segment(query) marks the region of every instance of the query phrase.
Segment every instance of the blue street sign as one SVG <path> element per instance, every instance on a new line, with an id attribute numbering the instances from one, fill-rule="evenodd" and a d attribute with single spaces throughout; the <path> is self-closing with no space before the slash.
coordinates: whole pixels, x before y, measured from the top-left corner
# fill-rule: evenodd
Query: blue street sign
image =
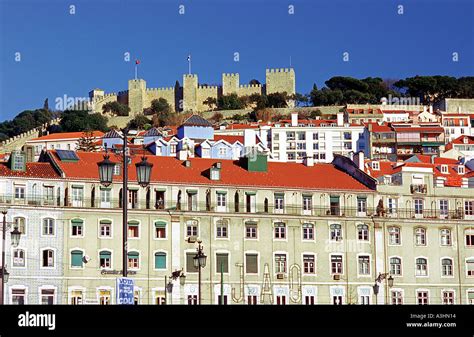
<path id="1" fill-rule="evenodd" d="M 116 295 L 116 304 L 133 305 L 134 303 L 134 280 L 130 278 L 123 278 L 123 277 L 117 279 L 116 290 L 117 288 Z"/>

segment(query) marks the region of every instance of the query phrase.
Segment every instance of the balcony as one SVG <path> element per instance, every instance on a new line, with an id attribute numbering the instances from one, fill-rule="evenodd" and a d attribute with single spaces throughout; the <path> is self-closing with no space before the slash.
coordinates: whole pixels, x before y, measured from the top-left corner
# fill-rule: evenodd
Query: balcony
<path id="1" fill-rule="evenodd" d="M 412 194 L 426 194 L 427 192 L 427 185 L 425 184 L 411 184 L 410 186 L 410 190 Z"/>

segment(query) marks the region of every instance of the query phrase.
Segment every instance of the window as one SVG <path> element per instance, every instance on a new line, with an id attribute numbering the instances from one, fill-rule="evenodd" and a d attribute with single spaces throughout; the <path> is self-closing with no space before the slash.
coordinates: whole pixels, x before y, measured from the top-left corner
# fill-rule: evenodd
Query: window
<path id="1" fill-rule="evenodd" d="M 25 250 L 18 248 L 14 249 L 13 250 L 13 267 L 25 267 L 26 265 L 26 256 Z"/>
<path id="2" fill-rule="evenodd" d="M 55 294 L 55 290 L 53 289 L 41 289 L 41 297 L 40 301 L 42 305 L 53 305 L 54 303 Z"/>
<path id="3" fill-rule="evenodd" d="M 369 305 L 370 303 L 370 296 L 368 295 L 364 295 L 360 294 L 359 297 L 359 304 L 362 305 Z"/>
<path id="4" fill-rule="evenodd" d="M 44 186 L 44 198 L 47 204 L 48 203 L 52 201 L 53 201 L 54 197 L 54 187 L 52 186 Z"/>
<path id="5" fill-rule="evenodd" d="M 303 195 L 303 210 L 306 211 L 311 211 L 312 207 L 312 196 L 307 195 Z"/>
<path id="6" fill-rule="evenodd" d="M 170 147 L 170 153 L 172 154 L 176 154 L 177 145 L 175 144 L 171 144 Z"/>
<path id="7" fill-rule="evenodd" d="M 279 222 L 278 222 L 274 224 L 274 238 L 277 239 L 285 239 L 286 237 L 286 227 L 285 223 Z"/>
<path id="8" fill-rule="evenodd" d="M 470 258 L 466 260 L 466 266 L 467 276 L 474 276 L 474 258 Z"/>
<path id="9" fill-rule="evenodd" d="M 330 227 L 330 239 L 334 241 L 341 241 L 342 239 L 342 229 L 340 224 L 331 224 Z"/>
<path id="10" fill-rule="evenodd" d="M 155 258 L 155 269 L 166 269 L 166 253 L 164 252 L 157 252 L 154 254 Z"/>
<path id="11" fill-rule="evenodd" d="M 442 296 L 443 304 L 448 305 L 453 305 L 454 303 L 454 292 L 452 291 L 443 291 Z"/>
<path id="12" fill-rule="evenodd" d="M 229 254 L 227 253 L 216 253 L 216 273 L 221 273 L 221 267 L 223 273 L 228 273 L 229 271 L 228 265 L 229 261 Z"/>
<path id="13" fill-rule="evenodd" d="M 111 189 L 105 188 L 101 188 L 100 191 L 100 195 L 101 207 L 107 208 L 110 207 L 111 199 Z"/>
<path id="14" fill-rule="evenodd" d="M 53 236 L 55 233 L 54 219 L 50 218 L 46 218 L 44 219 L 43 220 L 43 228 L 42 235 L 47 236 Z"/>
<path id="15" fill-rule="evenodd" d="M 474 215 L 474 201 L 465 201 L 465 215 Z"/>
<path id="16" fill-rule="evenodd" d="M 155 238 L 160 239 L 166 238 L 166 222 L 162 221 L 155 221 Z"/>
<path id="17" fill-rule="evenodd" d="M 99 292 L 99 304 L 102 305 L 110 305 L 111 303 L 111 291 L 107 289 L 100 289 Z"/>
<path id="18" fill-rule="evenodd" d="M 445 258 L 441 260 L 441 266 L 442 276 L 453 276 L 453 263 L 452 259 L 448 258 Z"/>
<path id="19" fill-rule="evenodd" d="M 313 132 L 313 140 L 318 140 L 319 139 L 318 134 L 316 131 L 314 134 Z"/>
<path id="20" fill-rule="evenodd" d="M 391 214 L 396 214 L 397 212 L 397 199 L 393 198 L 388 198 L 388 213 Z"/>
<path id="21" fill-rule="evenodd" d="M 424 228 L 418 227 L 420 228 L 415 228 L 415 245 L 420 246 L 425 246 L 426 244 L 426 231 Z"/>
<path id="22" fill-rule="evenodd" d="M 15 186 L 15 199 L 25 199 L 25 187 L 23 186 Z"/>
<path id="23" fill-rule="evenodd" d="M 25 235 L 26 233 L 26 219 L 23 217 L 15 217 L 13 221 L 14 223 L 14 228 L 16 228 L 20 231 L 22 235 Z"/>
<path id="24" fill-rule="evenodd" d="M 117 176 L 121 174 L 121 165 L 119 164 L 115 164 L 114 166 L 113 175 Z"/>
<path id="25" fill-rule="evenodd" d="M 357 226 L 358 234 L 358 240 L 363 241 L 369 241 L 369 232 L 368 225 L 362 224 L 361 224 Z"/>
<path id="26" fill-rule="evenodd" d="M 216 224 L 216 237 L 219 238 L 228 238 L 228 221 L 226 220 L 218 220 Z"/>
<path id="27" fill-rule="evenodd" d="M 400 228 L 398 227 L 390 227 L 388 228 L 389 236 L 389 244 L 392 245 L 400 245 L 401 243 L 401 237 Z"/>
<path id="28" fill-rule="evenodd" d="M 314 240 L 314 225 L 312 224 L 306 223 L 302 225 L 303 235 L 303 240 Z"/>
<path id="29" fill-rule="evenodd" d="M 330 196 L 330 214 L 333 215 L 340 215 L 340 210 L 339 206 L 340 206 L 339 200 L 339 196 Z"/>
<path id="30" fill-rule="evenodd" d="M 80 290 L 73 290 L 71 293 L 71 298 L 70 296 L 71 304 L 73 305 L 77 305 L 82 304 L 83 294 L 84 293 Z"/>
<path id="31" fill-rule="evenodd" d="M 186 252 L 186 271 L 189 272 L 198 272 L 198 268 L 195 268 L 194 265 L 194 258 L 196 254 L 197 253 L 192 252 L 188 252 L 187 254 Z"/>
<path id="32" fill-rule="evenodd" d="M 128 268 L 133 269 L 138 269 L 139 267 L 139 253 L 137 252 L 131 251 L 133 252 L 128 252 Z"/>
<path id="33" fill-rule="evenodd" d="M 451 230 L 449 229 L 441 229 L 440 232 L 440 244 L 443 246 L 450 246 L 451 244 Z"/>
<path id="34" fill-rule="evenodd" d="M 287 140 L 295 140 L 295 132 L 293 131 L 288 131 L 287 130 L 286 135 Z"/>
<path id="35" fill-rule="evenodd" d="M 198 222 L 195 220 L 188 220 L 186 224 L 186 234 L 188 237 L 193 236 L 197 237 L 198 235 Z"/>
<path id="36" fill-rule="evenodd" d="M 380 170 L 380 166 L 378 161 L 374 161 L 370 164 L 372 164 L 372 170 L 378 170 L 376 171 Z"/>
<path id="37" fill-rule="evenodd" d="M 286 259 L 286 254 L 275 254 L 275 269 L 276 273 L 286 273 L 286 264 L 287 260 Z"/>
<path id="38" fill-rule="evenodd" d="M 414 199 L 415 214 L 418 215 L 423 214 L 423 199 Z"/>
<path id="39" fill-rule="evenodd" d="M 427 276 L 427 260 L 424 258 L 417 258 L 416 261 L 416 268 L 415 275 L 418 276 Z"/>
<path id="40" fill-rule="evenodd" d="M 401 275 L 402 273 L 402 269 L 401 258 L 396 257 L 392 257 L 391 259 L 390 257 L 390 274 L 395 275 Z"/>
<path id="41" fill-rule="evenodd" d="M 197 295 L 188 295 L 187 298 L 188 301 L 188 305 L 197 305 L 198 303 L 198 299 Z"/>
<path id="42" fill-rule="evenodd" d="M 304 273 L 307 274 L 314 274 L 315 272 L 315 256 L 313 255 L 303 255 L 303 259 Z"/>
<path id="43" fill-rule="evenodd" d="M 474 246 L 474 229 L 472 228 L 465 230 L 465 240 L 466 246 Z"/>
<path id="44" fill-rule="evenodd" d="M 218 152 L 220 157 L 225 157 L 227 154 L 227 148 L 223 147 L 220 147 Z"/>
<path id="45" fill-rule="evenodd" d="M 226 208 L 226 198 L 227 194 L 226 193 L 218 192 L 217 195 L 217 205 L 218 209 L 222 209 L 221 210 Z"/>
<path id="46" fill-rule="evenodd" d="M 441 164 L 441 173 L 446 174 L 448 173 L 448 166 L 443 164 L 442 166 Z"/>
<path id="47" fill-rule="evenodd" d="M 74 187 L 73 185 L 72 190 L 72 201 L 73 207 L 80 207 L 82 206 L 83 198 L 83 188 L 81 187 Z"/>
<path id="48" fill-rule="evenodd" d="M 218 302 L 217 302 L 218 304 L 227 305 L 228 303 L 228 296 L 226 295 L 220 296 L 222 295 L 218 295 L 217 297 Z"/>
<path id="49" fill-rule="evenodd" d="M 78 219 L 75 219 L 71 220 L 71 235 L 73 236 L 82 237 L 83 235 L 83 220 Z"/>
<path id="50" fill-rule="evenodd" d="M 370 257 L 368 256 L 359 256 L 358 259 L 359 274 L 362 275 L 370 275 Z"/>
<path id="51" fill-rule="evenodd" d="M 367 198 L 365 197 L 357 197 L 357 211 L 360 213 L 366 213 L 367 209 Z"/>
<path id="52" fill-rule="evenodd" d="M 111 226 L 112 224 L 110 220 L 100 220 L 99 226 L 100 228 L 99 233 L 100 237 L 110 237 L 112 236 L 111 231 Z"/>
<path id="53" fill-rule="evenodd" d="M 101 251 L 99 254 L 99 260 L 100 268 L 111 268 L 111 252 L 107 251 Z"/>
<path id="54" fill-rule="evenodd" d="M 247 239 L 257 239 L 257 224 L 252 222 L 246 222 L 245 227 L 246 234 L 245 234 Z"/>
<path id="55" fill-rule="evenodd" d="M 82 268 L 83 266 L 83 252 L 78 250 L 75 250 L 71 252 L 71 267 Z"/>
<path id="56" fill-rule="evenodd" d="M 417 304 L 420 305 L 427 305 L 429 303 L 429 299 L 428 292 L 426 291 L 417 291 Z"/>
<path id="57" fill-rule="evenodd" d="M 403 295 L 402 291 L 396 290 L 392 290 L 391 293 L 392 304 L 395 305 L 402 305 L 403 303 Z"/>
<path id="58" fill-rule="evenodd" d="M 51 268 L 54 267 L 54 251 L 50 249 L 46 249 L 42 251 L 42 267 L 47 267 Z"/>
<path id="59" fill-rule="evenodd" d="M 25 304 L 26 296 L 26 290 L 24 289 L 13 289 L 11 290 L 12 296 L 12 304 L 17 305 L 23 305 Z"/>
<path id="60" fill-rule="evenodd" d="M 275 204 L 275 211 L 278 212 L 283 212 L 284 208 L 284 195 L 282 194 L 275 194 L 274 198 Z"/>
<path id="61" fill-rule="evenodd" d="M 342 255 L 331 255 L 331 274 L 342 274 L 343 272 L 343 260 Z"/>
<path id="62" fill-rule="evenodd" d="M 246 253 L 245 256 L 245 272 L 249 274 L 257 274 L 258 272 L 258 254 L 250 253 Z"/>
<path id="63" fill-rule="evenodd" d="M 128 237 L 131 238 L 138 238 L 139 236 L 139 225 L 138 221 L 129 221 L 128 224 Z"/>
<path id="64" fill-rule="evenodd" d="M 439 200 L 439 207 L 440 215 L 443 216 L 447 216 L 448 214 L 448 200 Z"/>
<path id="65" fill-rule="evenodd" d="M 277 295 L 276 298 L 276 304 L 279 305 L 286 305 L 286 296 L 284 295 Z"/>
<path id="66" fill-rule="evenodd" d="M 165 296 L 161 294 L 157 294 L 155 297 L 155 304 L 158 305 L 166 305 L 166 301 Z"/>
<path id="67" fill-rule="evenodd" d="M 307 305 L 314 305 L 315 303 L 315 296 L 310 295 L 306 295 L 305 297 L 304 295 L 304 304 Z"/>

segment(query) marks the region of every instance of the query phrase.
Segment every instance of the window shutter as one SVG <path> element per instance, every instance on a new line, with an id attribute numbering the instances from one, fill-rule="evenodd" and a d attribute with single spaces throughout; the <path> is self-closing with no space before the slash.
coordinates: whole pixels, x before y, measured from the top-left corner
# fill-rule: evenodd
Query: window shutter
<path id="1" fill-rule="evenodd" d="M 156 253 L 155 254 L 155 269 L 166 269 L 166 253 L 160 252 Z"/>
<path id="2" fill-rule="evenodd" d="M 221 267 L 222 265 L 222 270 L 224 273 L 228 273 L 228 254 L 226 253 L 217 253 L 216 256 L 216 272 L 219 273 L 221 272 Z"/>
<path id="3" fill-rule="evenodd" d="M 246 254 L 246 273 L 257 273 L 258 271 L 258 255 L 256 254 Z"/>
<path id="4" fill-rule="evenodd" d="M 72 251 L 71 254 L 71 265 L 74 267 L 82 267 L 82 263 L 83 255 L 82 251 Z"/>

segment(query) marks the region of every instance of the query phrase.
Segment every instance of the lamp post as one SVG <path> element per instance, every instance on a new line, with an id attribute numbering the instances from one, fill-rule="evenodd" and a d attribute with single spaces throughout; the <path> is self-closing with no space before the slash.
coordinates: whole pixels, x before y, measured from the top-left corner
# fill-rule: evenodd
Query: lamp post
<path id="1" fill-rule="evenodd" d="M 170 281 L 168 283 L 167 278 L 166 276 L 165 279 L 165 302 L 167 305 L 167 293 L 169 293 L 171 297 L 173 288 L 173 283 L 172 281 L 179 279 L 180 285 L 184 287 L 186 277 L 182 269 L 181 270 L 177 270 L 173 272 L 172 272 L 171 276 L 169 276 Z"/>
<path id="2" fill-rule="evenodd" d="M 373 287 L 373 291 L 375 295 L 376 303 L 377 305 L 377 294 L 378 296 L 380 286 L 377 284 L 380 283 L 384 280 L 386 280 L 389 288 L 392 288 L 393 286 L 394 279 L 393 278 L 389 273 L 379 273 L 378 277 L 375 280 L 374 286 Z"/>
<path id="3" fill-rule="evenodd" d="M 122 273 L 123 277 L 128 277 L 128 271 L 127 246 L 128 219 L 128 168 L 130 156 L 127 144 L 128 129 L 125 128 L 121 130 L 123 134 L 121 137 L 123 144 L 123 148 L 118 155 L 122 164 L 122 176 L 123 180 L 122 193 L 122 218 L 123 224 L 122 228 L 123 234 L 123 262 Z M 99 175 L 100 183 L 106 187 L 111 185 L 113 181 L 113 172 L 116 163 L 110 161 L 106 147 L 103 161 L 97 163 L 99 171 Z M 150 182 L 151 171 L 153 164 L 147 162 L 147 159 L 143 154 L 141 162 L 135 164 L 138 184 L 142 187 L 146 187 Z"/>
<path id="4" fill-rule="evenodd" d="M 201 245 L 202 241 L 198 239 L 197 243 L 198 242 L 197 252 L 193 259 L 194 267 L 199 270 L 198 271 L 198 297 L 199 305 L 201 305 L 201 268 L 204 268 L 206 265 L 206 261 L 207 257 L 204 253 L 203 250 L 203 246 Z"/>
<path id="5" fill-rule="evenodd" d="M 7 212 L 6 208 L 0 212 L 2 212 L 3 216 L 2 229 L 2 256 L 1 279 L 1 285 L 0 304 L 3 305 L 4 303 L 4 289 L 5 285 L 8 281 L 9 277 L 9 273 L 6 269 L 5 256 L 5 251 L 6 233 L 7 229 L 8 231 L 6 218 Z M 11 243 L 12 247 L 17 247 L 20 241 L 21 233 L 15 225 L 13 232 L 12 230 L 11 235 Z"/>

